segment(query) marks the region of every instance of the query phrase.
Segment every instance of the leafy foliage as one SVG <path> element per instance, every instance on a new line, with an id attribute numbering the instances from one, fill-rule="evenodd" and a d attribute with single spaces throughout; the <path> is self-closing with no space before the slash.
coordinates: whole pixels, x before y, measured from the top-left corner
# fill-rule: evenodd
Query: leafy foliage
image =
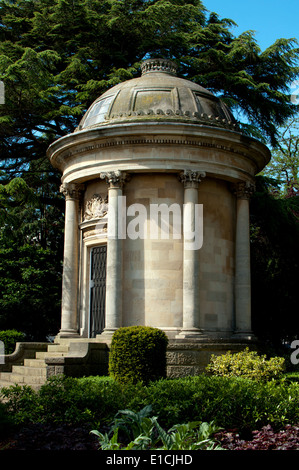
<path id="1" fill-rule="evenodd" d="M 231 450 L 294 450 L 298 450 L 299 446 L 298 440 L 299 430 L 298 426 L 286 425 L 283 429 L 276 431 L 271 425 L 267 425 L 260 430 L 255 430 L 250 433 L 246 439 L 241 437 L 238 432 L 222 431 L 215 436 L 221 443 L 224 449 Z"/>
<path id="2" fill-rule="evenodd" d="M 140 382 L 146 384 L 151 381 L 166 377 L 166 352 L 168 341 L 166 334 L 161 330 L 156 328 L 140 326 L 134 326 L 132 327 L 124 327 L 120 328 L 113 334 L 109 358 L 109 374 L 114 378 L 122 383 L 136 383 Z"/>
<path id="3" fill-rule="evenodd" d="M 299 197 L 278 197 L 272 192 L 273 180 L 260 176 L 256 178 L 256 191 L 251 201 L 251 272 L 252 294 L 252 320 L 254 333 L 263 341 L 270 341 L 276 347 L 282 343 L 296 339 L 299 333 L 299 325 L 297 312 L 297 296 L 299 272 L 299 224 L 298 220 L 299 206 Z"/>
<path id="4" fill-rule="evenodd" d="M 272 357 L 267 359 L 266 355 L 261 356 L 255 351 L 250 351 L 248 347 L 245 350 L 237 353 L 231 353 L 230 351 L 224 354 L 218 356 L 212 354 L 210 362 L 206 369 L 208 373 L 219 376 L 228 377 L 243 377 L 254 380 L 265 381 L 273 379 L 281 378 L 284 371 L 285 359 L 281 357 Z"/>
<path id="5" fill-rule="evenodd" d="M 60 285 L 61 267 L 60 260 L 53 260 L 53 254 L 50 250 L 46 250 L 27 245 L 14 248 L 0 249 L 0 329 L 17 329 L 23 331 L 26 335 L 26 340 L 45 340 L 48 334 L 57 334 L 60 322 Z"/>
<path id="6" fill-rule="evenodd" d="M 7 412 L 6 408 L 4 404 L 0 402 L 0 438 L 7 436 L 8 432 L 13 429 L 13 420 L 11 417 Z"/>
<path id="7" fill-rule="evenodd" d="M 29 326 L 36 325 L 35 314 L 39 309 L 42 318 L 43 332 L 30 332 L 35 336 L 44 335 L 49 317 L 55 321 L 48 327 L 51 333 L 58 318 L 57 296 L 60 291 L 64 200 L 57 194 L 61 176 L 50 166 L 45 151 L 53 141 L 74 130 L 84 112 L 99 95 L 118 83 L 137 76 L 140 63 L 144 58 L 161 56 L 177 60 L 179 75 L 200 84 L 219 96 L 227 103 L 241 123 L 244 132 L 278 145 L 278 128 L 298 110 L 288 97 L 288 86 L 298 76 L 298 47 L 295 39 L 280 39 L 262 52 L 252 32 L 247 30 L 236 38 L 232 32 L 234 20 L 221 18 L 214 12 L 209 14 L 200 0 L 57 0 L 0 0 L 0 80 L 5 84 L 5 104 L 0 106 L 0 240 L 2 275 L 9 264 L 9 257 L 23 260 L 14 267 L 9 265 L 8 276 L 3 276 L 2 287 L 0 328 L 10 328 L 12 320 L 17 315 L 15 327 L 23 327 L 20 317 L 29 319 Z M 295 310 L 293 292 L 297 271 L 289 270 L 290 248 L 286 257 L 272 241 L 265 243 L 265 237 L 273 235 L 276 231 L 265 232 L 257 209 L 253 245 L 256 254 L 253 261 L 255 280 L 253 287 L 254 299 L 264 299 L 256 307 L 256 319 L 267 318 L 267 324 L 275 325 L 287 306 L 288 318 Z M 43 274 L 44 249 L 54 262 L 52 269 L 46 261 Z M 35 306 L 29 296 L 29 281 L 34 288 L 32 295 L 38 299 Z M 32 247 L 36 248 L 33 273 L 29 274 L 32 258 Z M 22 265 L 27 268 L 27 292 L 26 287 Z M 48 285 L 39 279 L 48 275 Z M 263 334 L 267 325 L 258 326 Z M 291 231 L 288 224 L 284 233 Z"/>
<path id="8" fill-rule="evenodd" d="M 7 329 L 17 328 L 27 334 L 27 340 L 45 340 L 47 335 L 57 333 L 60 322 L 60 309 L 63 237 L 63 221 L 60 216 L 61 211 L 55 195 L 50 205 L 51 183 L 45 182 L 39 190 L 33 189 L 31 185 L 34 178 L 28 175 L 24 178 L 17 177 L 12 179 L 9 183 L 0 185 L 0 329 Z M 43 183 L 43 178 L 39 177 L 39 182 Z"/>
<path id="9" fill-rule="evenodd" d="M 4 350 L 5 354 L 10 354 L 14 352 L 16 344 L 16 342 L 20 342 L 25 340 L 25 334 L 16 330 L 6 330 L 4 331 L 0 331 L 0 339 L 4 344 Z"/>
<path id="10" fill-rule="evenodd" d="M 44 159 L 46 148 L 54 139 L 72 131 L 87 108 L 100 94 L 119 82 L 135 76 L 141 60 L 149 56 L 159 56 L 178 59 L 180 75 L 195 81 L 223 97 L 233 110 L 243 112 L 249 121 L 248 131 L 252 128 L 275 141 L 276 129 L 287 118 L 292 116 L 296 109 L 287 96 L 287 85 L 296 78 L 298 53 L 295 40 L 281 39 L 262 52 L 250 30 L 237 37 L 232 36 L 231 28 L 234 24 L 233 20 L 222 19 L 215 13 L 208 14 L 200 0 L 154 0 L 106 1 L 100 0 L 17 0 L 11 1 L 1 0 L 0 5 L 1 22 L 0 35 L 0 78 L 5 84 L 5 105 L 0 108 L 1 136 L 0 157 L 10 171 L 15 172 L 33 160 Z"/>
<path id="11" fill-rule="evenodd" d="M 134 412 L 130 410 L 118 411 L 123 417 L 121 421 L 116 417 L 112 430 L 112 438 L 107 433 L 103 434 L 96 430 L 90 431 L 98 437 L 100 445 L 100 450 L 152 450 L 152 449 L 173 451 L 180 450 L 219 450 L 220 446 L 216 446 L 211 436 L 219 430 L 213 423 L 189 422 L 185 424 L 177 424 L 167 431 L 164 430 L 157 421 L 157 417 L 149 417 L 151 410 L 151 406 L 147 406 L 138 412 Z M 132 430 L 132 440 L 124 444 L 118 441 L 118 436 L 121 423 L 127 429 Z"/>
<path id="12" fill-rule="evenodd" d="M 147 416 L 141 414 L 137 415 L 137 420 L 132 418 L 132 413 L 138 413 L 147 406 L 151 406 L 152 416 L 156 416 L 163 429 L 170 429 L 178 423 L 185 423 L 197 421 L 212 423 L 226 429 L 237 429 L 241 432 L 260 428 L 269 424 L 276 428 L 289 424 L 297 425 L 299 418 L 298 402 L 299 398 L 299 386 L 298 382 L 278 381 L 260 382 L 237 377 L 202 376 L 162 380 L 151 383 L 147 386 L 135 385 L 123 385 L 108 377 L 88 377 L 79 379 L 62 377 L 54 377 L 37 392 L 28 387 L 14 386 L 1 390 L 1 397 L 5 397 L 5 406 L 16 424 L 40 423 L 89 424 L 95 429 L 110 426 L 119 410 L 130 410 L 130 414 L 118 414 L 119 430 L 131 423 L 134 434 L 130 434 L 130 440 L 143 433 L 144 429 L 140 428 L 140 421 Z M 144 421 L 145 426 L 149 425 L 149 421 Z M 115 437 L 117 443 L 119 437 Z"/>
<path id="13" fill-rule="evenodd" d="M 265 176 L 273 179 L 276 183 L 272 190 L 273 194 L 281 194 L 285 197 L 289 197 L 299 196 L 299 120 L 297 115 L 296 117 L 288 120 L 285 125 L 279 133 L 277 147 L 273 149 L 270 162 L 262 172 L 261 174 Z"/>

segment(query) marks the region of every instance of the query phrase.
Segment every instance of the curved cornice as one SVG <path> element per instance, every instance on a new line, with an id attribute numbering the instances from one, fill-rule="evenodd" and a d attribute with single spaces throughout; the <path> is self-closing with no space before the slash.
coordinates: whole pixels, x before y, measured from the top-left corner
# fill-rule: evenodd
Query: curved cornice
<path id="1" fill-rule="evenodd" d="M 150 153 L 154 149 L 163 152 L 166 147 L 173 151 L 176 146 L 179 152 L 189 152 L 189 148 L 198 149 L 199 162 L 203 152 L 209 152 L 220 153 L 251 162 L 252 172 L 257 173 L 270 161 L 270 152 L 268 148 L 257 140 L 243 135 L 237 132 L 192 124 L 182 124 L 150 123 L 152 124 L 117 125 L 104 129 L 92 129 L 68 135 L 54 142 L 49 148 L 47 154 L 53 166 L 61 170 L 63 174 L 71 169 L 74 173 L 74 164 L 79 170 L 80 162 L 83 168 L 89 160 L 90 155 L 97 156 L 95 164 L 99 166 L 102 158 L 109 154 L 126 150 L 130 147 L 134 153 L 132 157 L 132 166 L 136 164 L 136 153 L 140 152 L 140 161 L 150 161 Z M 158 156 L 149 164 L 152 172 L 157 164 L 157 170 L 161 171 L 161 163 Z M 125 159 L 126 168 L 130 169 L 130 158 L 127 151 Z M 174 169 L 178 166 L 174 155 L 173 161 Z M 166 167 L 170 170 L 170 162 L 168 158 Z"/>

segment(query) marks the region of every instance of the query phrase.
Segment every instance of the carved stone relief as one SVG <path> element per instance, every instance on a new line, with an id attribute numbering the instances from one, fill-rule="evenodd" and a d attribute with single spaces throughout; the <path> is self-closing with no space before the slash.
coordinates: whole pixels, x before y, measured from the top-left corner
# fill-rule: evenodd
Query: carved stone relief
<path id="1" fill-rule="evenodd" d="M 83 220 L 85 221 L 102 218 L 106 216 L 108 211 L 108 200 L 107 198 L 103 198 L 99 195 L 95 194 L 90 200 L 88 200 L 85 206 L 85 210 Z"/>

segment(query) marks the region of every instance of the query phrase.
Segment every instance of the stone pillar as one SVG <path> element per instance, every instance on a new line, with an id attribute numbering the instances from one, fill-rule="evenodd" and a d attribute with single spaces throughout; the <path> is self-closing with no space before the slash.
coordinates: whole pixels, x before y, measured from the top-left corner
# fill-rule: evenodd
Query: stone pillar
<path id="1" fill-rule="evenodd" d="M 122 283 L 123 259 L 122 247 L 123 243 L 122 236 L 120 232 L 120 225 L 122 221 L 120 204 L 123 185 L 126 179 L 126 173 L 119 171 L 113 171 L 109 172 L 101 173 L 100 177 L 108 182 L 108 229 L 107 252 L 106 279 L 106 311 L 105 328 L 102 335 L 111 337 L 117 328 L 122 327 Z"/>
<path id="2" fill-rule="evenodd" d="M 63 277 L 62 282 L 62 297 L 61 320 L 61 329 L 59 333 L 59 337 L 70 337 L 78 335 L 78 292 L 79 270 L 79 230 L 78 226 L 79 222 L 79 201 L 84 190 L 84 186 L 79 184 L 67 183 L 61 184 L 60 191 L 65 195 L 65 222 L 64 245 Z"/>
<path id="3" fill-rule="evenodd" d="M 196 205 L 198 205 L 198 189 L 201 178 L 205 177 L 205 172 L 186 170 L 180 174 L 180 178 L 184 185 L 184 213 L 183 228 L 184 232 L 183 263 L 183 327 L 180 333 L 177 337 L 182 338 L 197 336 L 201 333 L 199 326 L 199 263 L 198 248 L 194 247 L 194 242 L 190 238 L 186 237 L 187 232 L 195 232 L 196 226 Z"/>
<path id="4" fill-rule="evenodd" d="M 241 182 L 234 185 L 234 192 L 237 198 L 236 205 L 236 234 L 235 257 L 235 333 L 244 337 L 252 338 L 251 325 L 251 282 L 250 259 L 250 233 L 249 210 L 249 201 L 254 189 L 254 185 L 248 182 Z"/>

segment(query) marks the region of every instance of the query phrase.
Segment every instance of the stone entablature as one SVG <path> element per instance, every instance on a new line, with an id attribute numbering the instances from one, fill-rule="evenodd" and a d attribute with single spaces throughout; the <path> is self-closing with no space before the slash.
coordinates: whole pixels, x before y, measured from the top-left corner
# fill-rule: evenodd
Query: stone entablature
<path id="1" fill-rule="evenodd" d="M 63 182 L 76 181 L 80 182 L 98 177 L 99 173 L 110 171 L 116 168 L 128 172 L 153 171 L 179 171 L 183 168 L 196 169 L 201 169 L 209 175 L 230 181 L 246 180 L 253 182 L 254 175 L 260 171 L 266 165 L 270 158 L 270 151 L 257 140 L 245 137 L 236 132 L 182 124 L 171 125 L 163 123 L 158 125 L 153 122 L 146 125 L 111 126 L 110 128 L 85 131 L 73 134 L 60 139 L 50 146 L 48 153 L 52 165 L 63 171 Z"/>

